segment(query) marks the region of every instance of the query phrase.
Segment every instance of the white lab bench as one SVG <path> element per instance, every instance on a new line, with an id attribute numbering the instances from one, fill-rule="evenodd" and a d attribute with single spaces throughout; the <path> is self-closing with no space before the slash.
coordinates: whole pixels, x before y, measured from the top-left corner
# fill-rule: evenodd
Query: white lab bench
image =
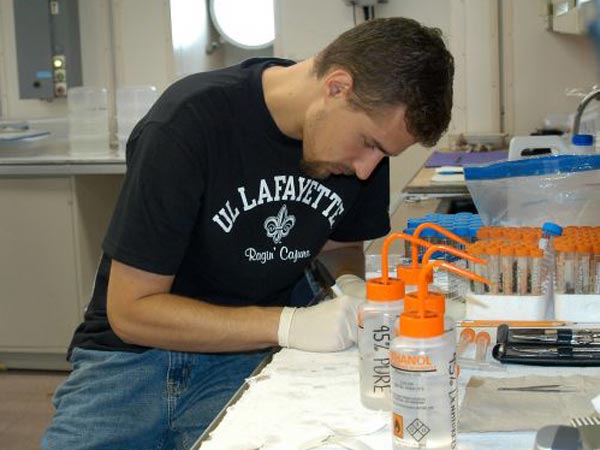
<path id="1" fill-rule="evenodd" d="M 312 353 L 289 349 L 284 349 L 274 355 L 272 361 L 246 382 L 245 388 L 189 450 L 253 449 L 276 450 L 290 450 L 302 448 L 305 443 L 332 434 L 337 429 L 349 434 L 355 433 L 354 437 L 374 450 L 392 450 L 391 414 L 368 410 L 360 404 L 357 348 L 353 347 L 347 351 L 335 353 Z M 535 431 L 515 432 L 461 433 L 459 428 L 457 448 L 461 450 L 529 450 L 533 448 Z M 600 367 L 544 367 L 513 365 L 506 365 L 506 372 L 488 372 L 462 369 L 459 378 L 459 403 L 462 402 L 468 380 L 472 375 L 494 377 L 516 377 L 528 375 L 583 375 L 600 376 Z M 341 447 L 324 443 L 313 448 L 334 450 Z"/>
<path id="2" fill-rule="evenodd" d="M 100 254 L 100 245 L 117 197 L 125 171 L 125 158 L 114 156 L 99 157 L 69 156 L 68 144 L 64 143 L 18 153 L 0 151 L 0 254 L 0 282 L 2 297 L 0 303 L 0 362 L 10 367 L 45 369 L 68 368 L 65 353 L 75 328 L 80 323 L 83 311 L 88 302 L 96 267 Z"/>

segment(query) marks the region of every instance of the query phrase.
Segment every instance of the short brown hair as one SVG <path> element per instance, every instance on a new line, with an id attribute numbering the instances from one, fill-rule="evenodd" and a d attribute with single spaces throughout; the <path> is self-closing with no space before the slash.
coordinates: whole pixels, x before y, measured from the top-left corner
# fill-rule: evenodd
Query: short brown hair
<path id="1" fill-rule="evenodd" d="M 405 18 L 384 18 L 365 22 L 343 33 L 316 56 L 314 66 L 315 75 L 321 79 L 330 69 L 343 68 L 352 75 L 354 83 L 353 96 L 350 100 L 353 105 L 370 113 L 401 104 L 406 106 L 406 119 L 408 131 L 423 145 L 433 146 L 447 129 L 451 116 L 454 68 L 453 58 L 443 42 L 441 29 L 426 27 L 414 20 Z"/>

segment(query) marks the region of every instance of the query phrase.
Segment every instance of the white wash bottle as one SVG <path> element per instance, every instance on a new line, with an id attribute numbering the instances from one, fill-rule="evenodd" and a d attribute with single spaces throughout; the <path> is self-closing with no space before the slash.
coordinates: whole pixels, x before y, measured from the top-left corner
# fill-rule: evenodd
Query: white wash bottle
<path id="1" fill-rule="evenodd" d="M 378 410 L 391 410 L 391 386 L 389 348 L 393 338 L 395 337 L 396 323 L 404 307 L 404 282 L 389 277 L 386 282 L 381 281 L 383 277 L 370 280 L 366 283 L 367 301 L 361 305 L 358 312 L 358 339 L 359 361 L 360 394 L 362 404 L 368 408 Z"/>
<path id="2" fill-rule="evenodd" d="M 390 348 L 392 384 L 392 434 L 394 450 L 415 449 L 413 448 L 444 450 L 457 448 L 457 403 L 458 387 L 456 357 L 456 344 L 454 333 L 445 332 L 443 313 L 427 306 L 436 302 L 428 299 L 428 274 L 437 266 L 478 281 L 488 281 L 466 270 L 441 261 L 434 261 L 422 267 L 417 292 L 406 293 L 407 304 L 416 305 L 417 309 L 407 309 L 401 314 L 397 334 Z"/>
<path id="3" fill-rule="evenodd" d="M 366 302 L 359 307 L 357 320 L 358 328 L 359 371 L 361 401 L 364 406 L 371 409 L 391 411 L 391 385 L 389 347 L 395 335 L 396 324 L 404 306 L 404 282 L 396 278 L 389 276 L 389 266 L 388 259 L 390 243 L 401 237 L 397 233 L 387 236 L 382 246 L 381 267 L 382 276 L 366 281 Z"/>

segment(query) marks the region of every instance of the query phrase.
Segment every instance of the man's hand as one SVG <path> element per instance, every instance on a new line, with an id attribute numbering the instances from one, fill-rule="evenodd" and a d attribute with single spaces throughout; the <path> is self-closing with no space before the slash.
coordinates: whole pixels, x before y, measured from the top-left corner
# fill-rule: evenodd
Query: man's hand
<path id="1" fill-rule="evenodd" d="M 357 276 L 352 274 L 346 274 L 342 275 L 336 279 L 336 283 L 341 290 L 343 294 L 349 296 L 362 299 L 366 299 L 366 284 L 364 280 Z"/>
<path id="2" fill-rule="evenodd" d="M 314 306 L 299 308 L 285 307 L 281 313 L 278 331 L 279 345 L 306 351 L 321 352 L 328 352 L 344 350 L 356 342 L 357 330 L 357 322 L 356 322 L 358 307 L 364 300 L 344 295 L 334 299 L 322 302 Z"/>

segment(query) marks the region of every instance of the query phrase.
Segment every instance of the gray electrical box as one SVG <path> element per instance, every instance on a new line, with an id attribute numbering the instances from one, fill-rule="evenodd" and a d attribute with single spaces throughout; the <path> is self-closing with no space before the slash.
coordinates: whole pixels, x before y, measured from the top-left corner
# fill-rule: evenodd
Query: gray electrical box
<path id="1" fill-rule="evenodd" d="M 78 9 L 78 0 L 13 0 L 20 99 L 49 99 L 66 96 L 69 87 L 82 85 L 80 39 Z"/>

